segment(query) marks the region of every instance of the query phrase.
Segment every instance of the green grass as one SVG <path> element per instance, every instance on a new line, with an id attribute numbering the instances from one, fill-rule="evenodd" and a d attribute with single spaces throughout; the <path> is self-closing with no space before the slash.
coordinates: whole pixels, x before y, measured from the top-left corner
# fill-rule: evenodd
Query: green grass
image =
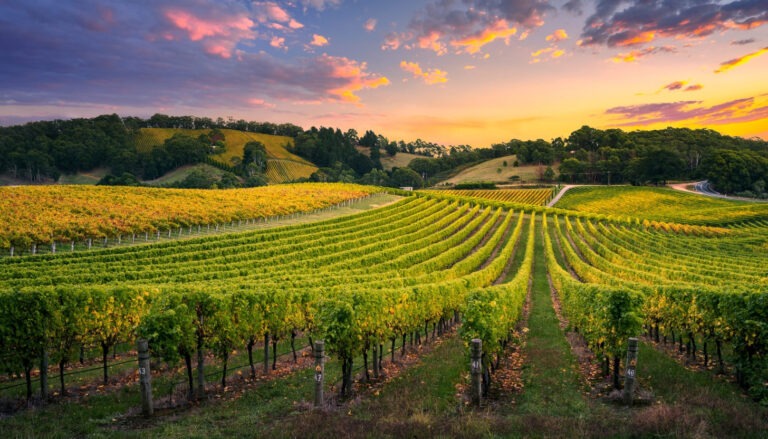
<path id="1" fill-rule="evenodd" d="M 531 293 L 531 308 L 528 320 L 527 342 L 523 352 L 526 360 L 523 371 L 525 390 L 521 398 L 519 408 L 525 413 L 555 417 L 565 417 L 577 415 L 585 410 L 585 402 L 581 396 L 582 384 L 576 363 L 567 341 L 559 326 L 559 321 L 554 311 L 547 277 L 546 264 L 543 248 L 543 239 L 536 238 L 533 281 Z M 538 230 L 538 235 L 542 232 L 539 219 Z"/>
<path id="2" fill-rule="evenodd" d="M 667 188 L 620 186 L 610 187 L 578 187 L 570 189 L 558 202 L 555 207 L 559 208 L 614 216 L 639 218 L 659 221 L 718 226 L 753 220 L 768 218 L 768 204 L 726 200 L 688 193 Z"/>
<path id="3" fill-rule="evenodd" d="M 539 174 L 545 170 L 547 166 L 529 165 L 516 167 L 512 166 L 516 159 L 516 156 L 508 156 L 485 161 L 464 170 L 440 184 L 454 184 L 473 182 L 494 182 L 498 184 L 527 183 L 539 182 Z M 516 181 L 509 179 L 515 175 L 520 179 Z M 558 166 L 552 165 L 553 169 L 556 170 Z M 507 166 L 503 166 L 506 160 Z"/>
<path id="4" fill-rule="evenodd" d="M 159 186 L 181 182 L 186 178 L 194 171 L 199 170 L 215 176 L 221 176 L 225 172 L 208 164 L 198 164 L 196 165 L 188 165 L 177 168 L 154 180 L 145 181 L 144 183 L 154 186 Z"/>
<path id="5" fill-rule="evenodd" d="M 90 185 L 94 185 L 102 178 L 109 173 L 107 168 L 98 168 L 87 172 L 80 172 L 76 174 L 65 174 L 61 175 L 57 183 L 59 184 Z"/>
<path id="6" fill-rule="evenodd" d="M 425 158 L 425 156 L 407 153 L 399 152 L 394 156 L 391 156 L 385 152 L 382 148 L 380 160 L 383 168 L 388 171 L 396 167 L 401 168 L 407 167 L 412 160 L 416 158 Z M 360 152 L 367 156 L 370 156 L 370 149 L 366 147 L 358 146 L 355 148 Z"/>

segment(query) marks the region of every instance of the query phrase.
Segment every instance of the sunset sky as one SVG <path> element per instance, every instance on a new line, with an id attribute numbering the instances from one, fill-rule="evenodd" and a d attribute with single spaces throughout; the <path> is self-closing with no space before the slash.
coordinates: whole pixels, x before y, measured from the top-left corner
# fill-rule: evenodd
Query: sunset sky
<path id="1" fill-rule="evenodd" d="M 248 1 L 224 0 L 146 0 L 116 1 L 72 0 L 0 0 L 0 125 L 44 119 L 86 117 L 109 113 L 146 117 L 156 113 L 218 117 L 342 128 L 371 129 L 393 140 L 423 139 L 448 145 L 468 144 L 479 148 L 507 140 L 565 137 L 582 125 L 629 130 L 673 127 L 710 128 L 726 134 L 768 139 L 768 0 L 392 0 L 380 1 L 342 0 Z"/>

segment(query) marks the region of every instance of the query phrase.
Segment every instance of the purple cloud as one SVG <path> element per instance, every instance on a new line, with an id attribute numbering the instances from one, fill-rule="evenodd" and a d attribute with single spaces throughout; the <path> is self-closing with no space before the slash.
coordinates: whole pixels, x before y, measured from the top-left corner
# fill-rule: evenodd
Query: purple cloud
<path id="1" fill-rule="evenodd" d="M 452 0 L 438 0 L 428 4 L 412 18 L 405 32 L 392 32 L 385 37 L 383 49 L 395 50 L 401 47 L 408 49 L 418 48 L 431 50 L 441 55 L 453 51 L 460 53 L 476 53 L 485 45 L 497 39 L 507 40 L 517 33 L 517 26 L 530 29 L 542 26 L 545 13 L 555 10 L 547 0 L 464 0 L 459 4 Z"/>
<path id="2" fill-rule="evenodd" d="M 615 107 L 606 110 L 605 114 L 619 116 L 618 126 L 643 126 L 655 124 L 682 122 L 691 122 L 700 124 L 719 125 L 748 122 L 764 119 L 768 117 L 768 105 L 759 105 L 753 97 L 725 102 L 711 107 L 701 106 L 702 101 L 684 101 L 668 103 L 657 103 Z"/>
<path id="3" fill-rule="evenodd" d="M 768 23 L 768 11 L 764 0 L 737 0 L 726 4 L 713 0 L 602 0 L 597 3 L 596 12 L 586 20 L 581 37 L 583 46 L 604 45 L 609 47 L 642 45 L 663 37 L 677 37 L 696 38 L 727 30 L 746 30 L 755 28 Z"/>
<path id="4" fill-rule="evenodd" d="M 212 108 L 223 106 L 249 108 L 256 103 L 282 101 L 355 102 L 359 91 L 386 85 L 387 79 L 368 71 L 366 63 L 346 58 L 323 55 L 287 60 L 268 55 L 272 23 L 290 25 L 292 18 L 280 15 L 278 9 L 271 10 L 271 19 L 264 24 L 258 21 L 258 11 L 241 1 L 225 0 L 188 2 L 180 0 L 118 2 L 44 0 L 33 2 L 0 3 L 0 105 L 113 105 L 154 107 L 185 106 Z M 331 5 L 339 2 L 313 2 L 314 7 Z"/>

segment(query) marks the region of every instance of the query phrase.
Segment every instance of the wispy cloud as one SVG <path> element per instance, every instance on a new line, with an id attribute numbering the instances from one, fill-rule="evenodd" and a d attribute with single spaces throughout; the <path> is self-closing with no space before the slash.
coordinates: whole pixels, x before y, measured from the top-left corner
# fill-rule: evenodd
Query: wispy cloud
<path id="1" fill-rule="evenodd" d="M 721 73 L 743 64 L 747 62 L 752 59 L 762 55 L 768 52 L 768 47 L 765 47 L 759 50 L 725 62 L 721 63 L 719 68 L 714 73 Z"/>
<path id="2" fill-rule="evenodd" d="M 367 31 L 369 32 L 373 32 L 376 28 L 377 24 L 377 20 L 374 18 L 370 18 L 363 24 L 363 28 Z"/>
<path id="3" fill-rule="evenodd" d="M 609 108 L 605 113 L 609 115 L 618 116 L 618 126 L 641 126 L 681 122 L 710 125 L 722 125 L 755 121 L 768 117 L 768 105 L 758 103 L 754 97 L 750 97 L 726 102 L 711 106 L 703 106 L 701 101 L 684 101 L 668 103 L 657 103 Z"/>
<path id="4" fill-rule="evenodd" d="M 328 7 L 339 6 L 342 2 L 342 0 L 300 0 L 300 4 L 305 8 L 313 8 L 321 11 Z"/>
<path id="5" fill-rule="evenodd" d="M 731 45 L 747 45 L 755 42 L 756 40 L 753 38 L 747 38 L 749 39 L 744 39 L 733 41 L 732 40 Z"/>
<path id="6" fill-rule="evenodd" d="M 595 12 L 586 20 L 581 37 L 581 44 L 585 46 L 604 45 L 611 47 L 637 46 L 651 43 L 660 38 L 699 38 L 723 31 L 753 29 L 768 23 L 768 9 L 762 0 L 738 0 L 723 4 L 717 0 L 606 0 L 597 3 Z"/>
<path id="7" fill-rule="evenodd" d="M 631 50 L 633 51 L 618 54 L 610 59 L 614 62 L 619 63 L 629 63 L 638 61 L 640 59 L 656 53 L 674 53 L 678 50 L 671 46 L 656 47 L 651 46 L 640 50 Z"/>
<path id="8" fill-rule="evenodd" d="M 662 87 L 661 90 L 674 91 L 684 91 L 686 92 L 699 90 L 704 87 L 700 84 L 691 84 L 689 85 L 687 81 L 675 81 Z"/>
<path id="9" fill-rule="evenodd" d="M 565 50 L 559 49 L 555 47 L 551 47 L 547 48 L 544 48 L 531 53 L 531 59 L 530 63 L 533 64 L 539 63 L 547 59 L 554 59 L 559 58 L 566 54 Z"/>
<path id="10" fill-rule="evenodd" d="M 423 70 L 419 63 L 403 61 L 400 64 L 400 68 L 404 71 L 411 73 L 413 77 L 421 79 L 426 85 L 431 85 L 448 82 L 447 72 L 437 69 L 433 69 Z"/>

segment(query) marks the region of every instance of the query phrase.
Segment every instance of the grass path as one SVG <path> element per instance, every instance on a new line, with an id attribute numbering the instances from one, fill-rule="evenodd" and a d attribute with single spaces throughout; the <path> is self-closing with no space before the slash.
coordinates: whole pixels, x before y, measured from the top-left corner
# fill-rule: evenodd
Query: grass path
<path id="1" fill-rule="evenodd" d="M 519 399 L 517 416 L 522 428 L 547 426 L 553 433 L 564 428 L 571 429 L 578 426 L 588 408 L 582 393 L 583 382 L 579 374 L 577 364 L 566 339 L 559 326 L 559 322 L 553 308 L 547 276 L 542 240 L 539 235 L 536 240 L 533 278 L 526 344 L 523 350 L 524 363 L 522 373 L 524 389 Z M 538 234 L 542 233 L 541 228 L 537 223 Z"/>

